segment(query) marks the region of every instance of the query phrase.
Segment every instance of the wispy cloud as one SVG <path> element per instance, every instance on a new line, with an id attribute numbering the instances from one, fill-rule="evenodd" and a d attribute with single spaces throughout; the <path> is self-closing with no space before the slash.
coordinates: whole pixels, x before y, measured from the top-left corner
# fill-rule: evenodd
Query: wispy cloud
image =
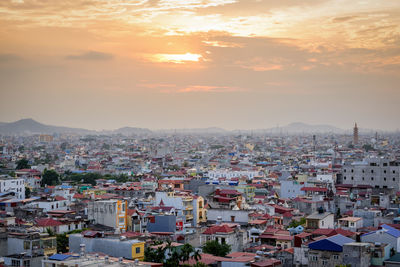
<path id="1" fill-rule="evenodd" d="M 8 62 L 18 60 L 22 59 L 21 58 L 21 57 L 15 54 L 11 54 L 12 53 L 8 54 L 0 54 L 0 62 Z"/>
<path id="2" fill-rule="evenodd" d="M 161 89 L 160 92 L 165 93 L 171 94 L 176 93 L 225 93 L 236 92 L 245 91 L 245 89 L 237 87 L 231 86 L 220 86 L 200 85 L 190 85 L 188 86 L 179 86 Z"/>
<path id="3" fill-rule="evenodd" d="M 112 54 L 94 51 L 90 51 L 79 54 L 71 55 L 69 55 L 65 58 L 67 59 L 72 60 L 84 60 L 95 61 L 110 60 L 114 57 L 113 56 Z"/>

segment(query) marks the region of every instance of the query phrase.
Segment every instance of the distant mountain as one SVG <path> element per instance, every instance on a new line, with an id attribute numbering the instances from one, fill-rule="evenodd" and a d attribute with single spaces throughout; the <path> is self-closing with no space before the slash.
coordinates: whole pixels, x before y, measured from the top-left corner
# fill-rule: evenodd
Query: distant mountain
<path id="1" fill-rule="evenodd" d="M 93 133 L 94 132 L 89 130 L 78 128 L 73 128 L 56 126 L 46 125 L 38 122 L 32 119 L 22 119 L 15 122 L 5 123 L 4 122 L 0 123 L 0 134 L 8 135 L 21 134 L 43 134 L 64 133 L 88 134 Z"/>
<path id="2" fill-rule="evenodd" d="M 125 127 L 112 131 L 113 134 L 131 135 L 136 135 L 151 134 L 152 132 L 152 131 L 146 128 L 128 127 Z"/>
<path id="3" fill-rule="evenodd" d="M 345 130 L 329 125 L 312 125 L 304 123 L 299 122 L 295 122 L 282 127 L 278 127 L 267 129 L 267 133 L 268 132 L 280 133 L 278 132 L 295 134 L 305 133 L 343 133 L 346 131 Z"/>
<path id="4" fill-rule="evenodd" d="M 222 128 L 216 127 L 209 127 L 207 128 L 190 128 L 184 129 L 186 128 L 174 129 L 164 129 L 158 130 L 159 132 L 164 133 L 170 133 L 189 134 L 223 134 L 228 133 L 230 132 Z"/>

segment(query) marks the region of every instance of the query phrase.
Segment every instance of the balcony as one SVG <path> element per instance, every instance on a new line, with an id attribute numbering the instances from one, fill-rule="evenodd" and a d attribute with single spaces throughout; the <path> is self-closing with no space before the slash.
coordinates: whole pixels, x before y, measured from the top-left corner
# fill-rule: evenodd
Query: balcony
<path id="1" fill-rule="evenodd" d="M 191 214 L 187 214 L 186 216 L 186 220 L 192 220 L 193 219 L 193 215 Z"/>
<path id="2" fill-rule="evenodd" d="M 193 206 L 191 205 L 186 205 L 185 208 L 185 210 L 193 210 Z"/>

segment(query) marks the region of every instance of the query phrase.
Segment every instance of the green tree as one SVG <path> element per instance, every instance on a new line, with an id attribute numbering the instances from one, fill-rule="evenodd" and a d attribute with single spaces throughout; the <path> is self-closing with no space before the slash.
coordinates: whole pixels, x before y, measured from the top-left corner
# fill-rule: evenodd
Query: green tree
<path id="1" fill-rule="evenodd" d="M 31 191 L 29 187 L 25 187 L 25 196 L 26 198 L 30 198 L 31 194 Z"/>
<path id="2" fill-rule="evenodd" d="M 49 236 L 55 236 L 55 232 L 50 228 L 46 228 L 46 231 Z"/>
<path id="3" fill-rule="evenodd" d="M 373 146 L 370 144 L 365 144 L 364 146 L 363 144 L 363 149 L 367 152 L 371 151 L 369 150 L 374 150 Z"/>
<path id="4" fill-rule="evenodd" d="M 164 248 L 160 246 L 156 249 L 152 249 L 151 247 L 147 247 L 145 250 L 144 255 L 144 261 L 148 262 L 163 263 L 165 259 L 165 248 Z"/>
<path id="5" fill-rule="evenodd" d="M 17 165 L 16 168 L 17 170 L 22 169 L 28 169 L 30 168 L 29 161 L 25 158 L 20 159 L 22 160 L 17 161 Z"/>
<path id="6" fill-rule="evenodd" d="M 299 220 L 301 221 L 293 220 L 291 221 L 289 225 L 289 228 L 294 228 L 300 225 L 304 225 L 306 223 L 306 219 L 303 217 Z"/>
<path id="7" fill-rule="evenodd" d="M 65 253 L 69 251 L 68 247 L 69 243 L 69 238 L 66 233 L 62 233 L 64 234 L 57 234 L 56 236 L 57 248 L 57 252 L 60 253 Z"/>
<path id="8" fill-rule="evenodd" d="M 146 248 L 144 254 L 144 261 L 150 262 L 163 263 L 163 266 L 171 267 L 180 266 L 182 262 L 188 261 L 190 259 L 195 259 L 197 262 L 201 257 L 199 251 L 195 251 L 193 247 L 189 244 L 185 244 L 180 250 L 173 246 L 172 247 L 172 243 L 169 239 L 164 246 L 160 246 L 156 249 L 149 247 Z M 160 245 L 160 242 L 155 241 L 152 245 Z"/>
<path id="9" fill-rule="evenodd" d="M 194 264 L 193 263 L 192 267 L 208 267 L 208 265 L 202 262 L 198 262 Z"/>
<path id="10" fill-rule="evenodd" d="M 63 150 L 65 150 L 67 148 L 68 144 L 65 142 L 64 142 L 60 145 L 60 149 Z"/>
<path id="11" fill-rule="evenodd" d="M 341 218 L 341 211 L 339 207 L 336 212 L 336 216 L 337 218 Z"/>
<path id="12" fill-rule="evenodd" d="M 227 255 L 231 250 L 231 246 L 225 243 L 221 244 L 216 240 L 212 240 L 214 241 L 208 241 L 204 244 L 203 248 L 203 252 L 211 254 L 215 256 L 219 256 L 223 257 Z"/>
<path id="13" fill-rule="evenodd" d="M 193 248 L 190 244 L 186 243 L 181 249 L 181 261 L 188 261 L 190 258 L 192 253 L 194 253 L 194 249 Z"/>
<path id="14" fill-rule="evenodd" d="M 59 184 L 59 175 L 56 171 L 52 170 L 49 170 L 45 169 L 43 174 L 41 184 L 42 186 L 49 185 L 51 185 L 50 186 Z"/>

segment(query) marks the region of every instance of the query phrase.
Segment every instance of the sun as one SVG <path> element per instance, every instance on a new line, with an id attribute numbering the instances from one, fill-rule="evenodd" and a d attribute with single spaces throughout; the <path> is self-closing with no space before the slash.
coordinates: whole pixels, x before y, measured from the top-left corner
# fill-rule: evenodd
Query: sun
<path id="1" fill-rule="evenodd" d="M 202 55 L 198 54 L 187 53 L 185 54 L 158 54 L 154 55 L 153 59 L 158 62 L 164 62 L 177 63 L 194 62 L 198 62 L 202 57 Z"/>

